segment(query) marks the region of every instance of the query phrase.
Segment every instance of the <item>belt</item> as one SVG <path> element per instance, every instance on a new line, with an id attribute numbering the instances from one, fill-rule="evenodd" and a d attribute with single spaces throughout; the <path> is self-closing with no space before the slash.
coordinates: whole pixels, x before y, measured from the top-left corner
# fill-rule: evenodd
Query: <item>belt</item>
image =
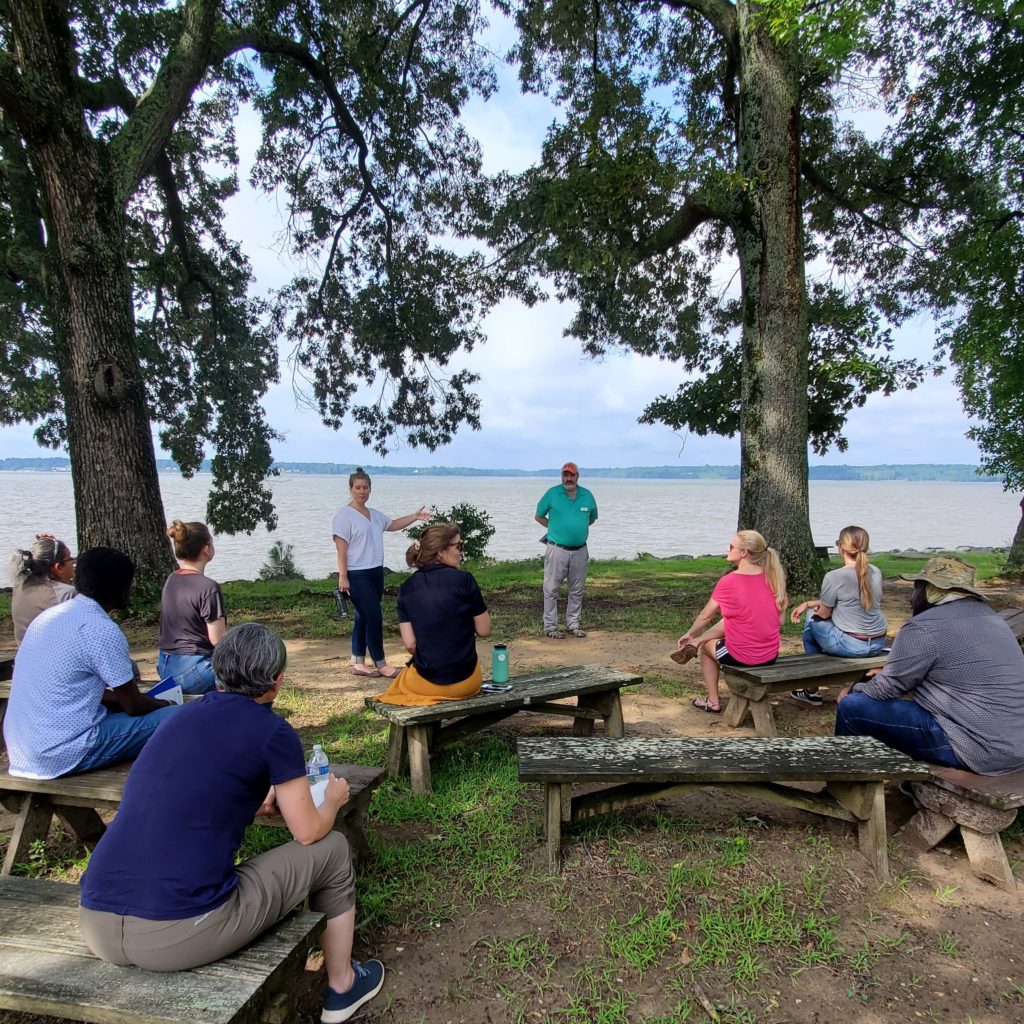
<path id="1" fill-rule="evenodd" d="M 564 545 L 548 540 L 548 544 L 567 551 L 575 551 L 580 550 L 587 545 L 570 546 Z"/>
<path id="2" fill-rule="evenodd" d="M 879 638 L 886 637 L 885 633 L 880 634 L 868 635 L 849 633 L 846 634 L 852 638 L 864 641 L 868 641 Z"/>

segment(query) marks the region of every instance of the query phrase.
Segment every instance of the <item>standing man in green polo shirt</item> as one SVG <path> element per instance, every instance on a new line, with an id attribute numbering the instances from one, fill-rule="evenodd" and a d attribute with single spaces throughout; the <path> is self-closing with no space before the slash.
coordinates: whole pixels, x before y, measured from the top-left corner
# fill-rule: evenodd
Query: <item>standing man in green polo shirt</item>
<path id="1" fill-rule="evenodd" d="M 561 469 L 561 484 L 548 489 L 537 505 L 536 521 L 547 530 L 543 591 L 543 625 L 545 637 L 564 639 L 566 634 L 581 638 L 587 635 L 581 627 L 582 599 L 589 561 L 587 542 L 590 525 L 598 519 L 596 500 L 588 489 L 578 486 L 579 470 L 575 463 L 567 462 Z M 568 582 L 565 633 L 558 628 L 558 598 L 562 582 L 566 578 Z"/>

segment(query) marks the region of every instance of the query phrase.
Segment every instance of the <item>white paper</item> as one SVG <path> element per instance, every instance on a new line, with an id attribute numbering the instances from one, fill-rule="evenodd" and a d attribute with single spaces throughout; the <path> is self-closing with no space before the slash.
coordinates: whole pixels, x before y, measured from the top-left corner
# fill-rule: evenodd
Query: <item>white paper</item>
<path id="1" fill-rule="evenodd" d="M 158 699 L 167 700 L 179 705 L 183 704 L 184 697 L 181 685 L 176 685 L 160 692 L 157 696 Z"/>

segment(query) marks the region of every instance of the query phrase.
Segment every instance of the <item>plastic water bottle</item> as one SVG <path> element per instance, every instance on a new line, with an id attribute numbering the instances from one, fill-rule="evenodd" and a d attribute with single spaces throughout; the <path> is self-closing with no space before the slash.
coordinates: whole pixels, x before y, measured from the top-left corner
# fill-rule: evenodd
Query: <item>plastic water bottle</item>
<path id="1" fill-rule="evenodd" d="M 307 779 L 311 787 L 314 803 L 317 807 L 323 801 L 323 797 L 329 777 L 330 767 L 328 759 L 320 744 L 315 744 L 310 758 L 307 764 Z"/>

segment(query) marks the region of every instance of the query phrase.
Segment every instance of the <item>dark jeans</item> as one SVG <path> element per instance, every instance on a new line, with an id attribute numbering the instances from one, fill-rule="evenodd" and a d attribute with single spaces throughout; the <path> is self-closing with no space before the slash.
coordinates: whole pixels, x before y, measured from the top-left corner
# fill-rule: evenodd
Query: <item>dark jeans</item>
<path id="1" fill-rule="evenodd" d="M 965 767 L 951 747 L 945 733 L 932 715 L 912 700 L 877 700 L 859 692 L 852 692 L 840 701 L 836 713 L 835 736 L 871 736 L 911 757 L 932 763 L 955 768 Z"/>
<path id="2" fill-rule="evenodd" d="M 386 661 L 383 640 L 383 622 L 381 605 L 384 589 L 384 570 L 382 566 L 368 569 L 349 570 L 349 592 L 354 609 L 351 642 L 352 654 L 360 661 L 368 651 L 375 664 L 382 664 Z"/>

